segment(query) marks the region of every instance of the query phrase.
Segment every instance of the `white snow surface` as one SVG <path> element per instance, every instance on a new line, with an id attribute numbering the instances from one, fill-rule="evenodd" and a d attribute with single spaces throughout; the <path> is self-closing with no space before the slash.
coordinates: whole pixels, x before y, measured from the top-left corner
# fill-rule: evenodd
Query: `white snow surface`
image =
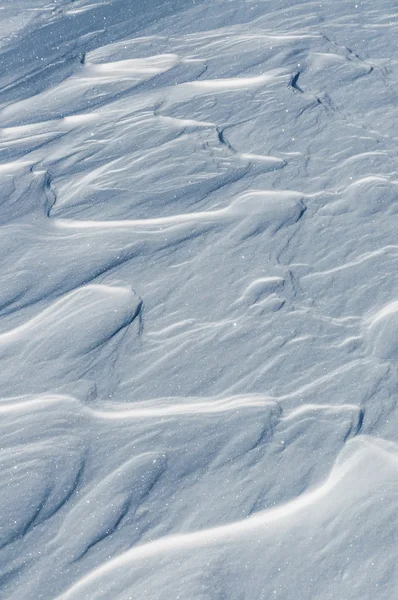
<path id="1" fill-rule="evenodd" d="M 1 361 L 0 598 L 8 600 L 392 600 L 398 597 L 398 269 L 398 7 L 390 0 L 52 0 L 0 0 L 0 343 Z"/>

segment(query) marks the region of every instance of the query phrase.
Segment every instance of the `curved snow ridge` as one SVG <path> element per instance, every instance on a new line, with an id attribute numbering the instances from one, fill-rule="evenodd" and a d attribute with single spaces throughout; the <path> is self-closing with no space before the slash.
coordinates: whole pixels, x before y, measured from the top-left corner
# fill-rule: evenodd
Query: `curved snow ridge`
<path id="1" fill-rule="evenodd" d="M 202 79 L 201 81 L 191 82 L 183 84 L 184 89 L 192 90 L 197 93 L 217 92 L 223 90 L 247 89 L 247 88 L 260 86 L 267 83 L 273 82 L 285 74 L 281 69 L 276 70 L 252 77 L 242 77 L 215 79 Z M 184 92 L 182 95 L 178 94 L 179 99 L 184 97 Z"/>
<path id="2" fill-rule="evenodd" d="M 66 380 L 77 379 L 87 371 L 100 357 L 102 347 L 106 346 L 111 347 L 131 324 L 141 316 L 142 300 L 130 288 L 93 284 L 72 291 L 25 323 L 0 335 L 0 351 L 3 363 L 2 389 L 22 393 L 27 390 L 44 391 L 47 386 L 58 385 Z M 22 375 L 25 369 L 30 374 L 29 381 L 25 381 Z M 18 363 L 13 359 L 16 352 L 23 361 Z"/>
<path id="3" fill-rule="evenodd" d="M 41 216 L 35 224 L 19 223 L 9 224 L 0 231 L 0 238 L 7 249 L 7 256 L 2 256 L 2 279 L 3 287 L 0 299 L 0 310 L 2 314 L 12 313 L 41 301 L 57 298 L 85 284 L 131 260 L 144 255 L 155 248 L 172 247 L 175 240 L 168 240 L 160 236 L 156 239 L 138 232 L 133 238 L 129 229 L 117 228 L 117 230 L 98 227 L 82 231 L 75 222 L 66 231 L 58 226 L 58 221 L 54 222 L 48 218 L 42 221 Z M 28 198 L 24 197 L 25 206 L 29 205 Z M 38 214 L 42 215 L 43 209 L 41 205 Z M 181 235 L 177 234 L 176 239 L 181 239 Z M 25 208 L 21 207 L 21 212 L 25 212 Z M 54 246 L 58 249 L 54 253 Z"/>
<path id="4" fill-rule="evenodd" d="M 125 404 L 118 405 L 114 401 L 108 409 L 106 405 L 96 405 L 96 408 L 91 407 L 87 407 L 91 414 L 96 417 L 107 420 L 152 418 L 183 415 L 191 416 L 204 414 L 221 413 L 232 411 L 240 412 L 240 410 L 247 411 L 252 408 L 257 409 L 261 408 L 281 411 L 277 404 L 276 400 L 272 398 L 265 398 L 259 395 L 251 396 L 235 396 L 223 398 L 212 398 L 206 401 L 193 398 L 189 403 L 180 398 L 174 398 L 171 404 L 169 398 L 159 399 L 147 402 L 143 401 L 133 407 L 126 408 Z"/>
<path id="5" fill-rule="evenodd" d="M 73 228 L 80 229 L 118 229 L 129 228 L 140 231 L 163 231 L 164 227 L 183 224 L 221 222 L 227 224 L 232 220 L 253 217 L 263 217 L 265 225 L 267 223 L 276 230 L 283 226 L 287 226 L 296 223 L 302 216 L 306 209 L 303 199 L 303 195 L 297 192 L 283 191 L 263 191 L 259 190 L 245 193 L 234 200 L 227 207 L 211 211 L 187 213 L 166 217 L 132 220 L 110 221 L 92 221 L 84 220 L 80 221 L 63 218 L 55 219 L 56 227 L 67 229 Z M 270 164 L 281 165 L 281 160 L 269 157 Z"/>
<path id="6" fill-rule="evenodd" d="M 303 201 L 303 195 L 298 192 L 284 191 L 263 191 L 259 190 L 257 191 L 247 192 L 232 202 L 229 209 L 232 214 L 236 214 L 240 216 L 262 216 L 266 219 L 273 225 L 275 229 L 279 229 L 283 225 L 290 225 L 295 223 L 301 218 L 305 211 L 306 207 Z"/>
<path id="7" fill-rule="evenodd" d="M 349 550 L 353 542 L 348 524 L 356 518 L 356 537 L 358 543 L 370 534 L 365 515 L 371 515 L 380 526 L 385 519 L 384 511 L 390 516 L 395 507 L 387 501 L 387 494 L 397 490 L 398 453 L 394 444 L 366 437 L 360 437 L 350 442 L 339 456 L 335 466 L 327 480 L 316 489 L 282 506 L 232 524 L 189 534 L 172 536 L 139 546 L 102 565 L 58 597 L 59 600 L 112 598 L 121 599 L 132 594 L 144 598 L 155 597 L 159 598 L 174 597 L 181 592 L 191 596 L 199 590 L 207 574 L 212 573 L 213 586 L 222 581 L 226 570 L 233 568 L 248 570 L 251 576 L 245 583 L 246 593 L 253 592 L 258 585 L 270 592 L 275 585 L 281 586 L 275 562 L 297 564 L 296 549 L 309 554 L 305 567 L 305 575 L 316 565 L 322 566 L 320 572 L 312 573 L 316 586 L 324 589 L 323 574 L 327 568 L 333 569 L 337 559 L 334 553 L 324 551 L 324 540 L 336 546 L 340 552 L 350 552 L 350 564 L 375 558 L 374 548 L 370 542 L 363 547 L 361 557 Z M 283 549 L 284 553 L 265 563 L 258 558 L 269 544 Z M 162 589 L 155 588 L 151 572 L 161 568 Z M 388 538 L 386 531 L 372 528 L 371 540 Z M 390 547 L 388 542 L 376 562 L 387 559 Z M 181 574 L 194 567 L 191 578 L 184 578 Z M 222 558 L 222 564 L 218 576 L 213 568 Z M 231 598 L 238 598 L 240 592 L 231 590 Z M 286 582 L 286 592 L 295 585 Z M 379 510 L 379 502 L 383 502 L 383 511 Z M 336 539 L 332 535 L 338 531 L 340 536 Z M 292 534 L 295 541 L 291 544 Z"/>
<path id="8" fill-rule="evenodd" d="M 101 106 L 109 102 L 113 103 L 118 96 L 135 87 L 171 70 L 180 65 L 184 67 L 188 80 L 191 63 L 183 60 L 175 53 L 142 58 L 131 58 L 110 63 L 89 63 L 89 56 L 84 55 L 84 61 L 76 71 L 65 78 L 58 84 L 40 93 L 34 99 L 30 97 L 10 104 L 0 109 L 0 116 L 4 125 L 8 127 L 14 127 L 22 122 L 36 124 L 41 121 L 56 120 L 67 116 L 86 111 L 91 107 Z M 33 111 L 33 101 L 36 101 L 36 111 Z"/>
<path id="9" fill-rule="evenodd" d="M 275 401 L 261 397 L 233 397 L 203 401 L 192 399 L 192 407 L 187 406 L 186 398 L 173 399 L 173 407 L 182 409 L 171 411 L 165 401 L 123 406 L 95 399 L 83 404 L 68 396 L 46 395 L 9 400 L 0 406 L 2 439 L 8 457 L 14 456 L 14 464 L 23 463 L 18 447 L 21 441 L 33 456 L 33 447 L 44 457 L 54 454 L 57 464 L 65 464 L 60 481 L 65 492 L 48 513 L 44 510 L 22 530 L 18 528 L 10 539 L 31 549 L 42 536 L 52 535 L 39 560 L 43 573 L 33 584 L 35 589 L 62 560 L 75 580 L 99 563 L 109 560 L 109 553 L 116 554 L 133 543 L 162 537 L 173 532 L 207 529 L 220 522 L 227 523 L 260 511 L 263 507 L 284 504 L 286 497 L 297 496 L 323 479 L 334 462 L 335 453 L 359 428 L 358 408 L 354 406 L 332 407 L 310 406 L 285 413 Z M 295 455 L 301 466 L 290 473 L 287 468 Z M 34 488 L 40 499 L 42 485 L 47 485 L 47 479 L 41 484 L 35 478 Z M 65 434 L 68 445 L 61 444 L 55 452 L 56 434 L 62 441 Z M 73 470 L 75 453 L 80 458 L 78 475 Z M 281 469 L 286 473 L 283 482 L 277 477 Z M 54 589 L 65 586 L 65 581 L 54 583 Z M 156 450 L 148 451 L 148 442 L 156 445 Z M 323 461 L 319 461 L 317 453 L 322 448 Z M 7 473 L 6 482 L 13 481 L 11 473 Z M 35 508 L 34 496 L 29 493 L 30 501 Z M 313 463 L 304 460 L 309 452 Z M 15 485 L 21 485 L 21 479 L 15 479 Z"/>
<path id="10" fill-rule="evenodd" d="M 71 292 L 38 315 L 26 323 L 0 336 L 0 344 L 4 349 L 8 344 L 25 343 L 30 337 L 40 338 L 40 330 L 46 331 L 46 343 L 49 347 L 48 353 L 56 358 L 62 351 L 62 347 L 68 348 L 72 354 L 77 354 L 89 352 L 109 339 L 115 334 L 133 321 L 139 313 L 142 302 L 131 289 L 121 287 L 91 284 Z M 61 347 L 57 334 L 57 330 L 60 324 L 64 325 L 63 332 L 65 336 Z M 102 316 L 104 322 L 98 322 Z M 37 341 L 38 345 L 45 343 Z M 57 350 L 53 345 L 57 343 Z M 81 328 L 83 322 L 85 327 Z"/>

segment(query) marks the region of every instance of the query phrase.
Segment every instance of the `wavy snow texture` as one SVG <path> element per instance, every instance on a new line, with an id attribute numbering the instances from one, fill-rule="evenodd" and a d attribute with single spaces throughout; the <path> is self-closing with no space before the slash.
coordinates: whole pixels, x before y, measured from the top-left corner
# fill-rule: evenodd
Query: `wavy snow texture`
<path id="1" fill-rule="evenodd" d="M 180 0 L 137 3 L 126 0 L 17 0 L 0 5 L 0 178 L 0 336 L 1 376 L 0 596 L 6 600 L 128 600 L 188 600 L 325 598 L 390 599 L 396 595 L 397 412 L 396 407 L 398 338 L 397 251 L 397 24 L 390 3 L 307 1 Z"/>

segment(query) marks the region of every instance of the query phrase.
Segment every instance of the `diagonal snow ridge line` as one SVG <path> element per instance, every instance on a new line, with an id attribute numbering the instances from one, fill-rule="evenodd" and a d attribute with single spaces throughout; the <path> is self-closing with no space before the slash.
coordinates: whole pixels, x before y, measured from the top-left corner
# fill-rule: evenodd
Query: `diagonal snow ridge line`
<path id="1" fill-rule="evenodd" d="M 343 265 L 342 265 L 323 271 L 312 272 L 303 277 L 310 279 L 310 278 L 326 276 L 343 271 L 347 269 L 353 268 L 381 256 L 390 255 L 394 256 L 398 254 L 398 245 L 388 245 L 367 253 L 366 253 L 355 260 L 349 261 Z"/>

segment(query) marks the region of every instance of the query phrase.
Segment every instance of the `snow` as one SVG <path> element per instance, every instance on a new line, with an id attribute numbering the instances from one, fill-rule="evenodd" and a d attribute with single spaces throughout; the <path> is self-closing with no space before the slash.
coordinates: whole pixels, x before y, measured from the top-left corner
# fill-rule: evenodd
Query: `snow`
<path id="1" fill-rule="evenodd" d="M 0 451 L 2 474 L 0 490 L 0 596 L 6 600 L 149 600 L 390 599 L 396 597 L 398 458 L 397 413 L 398 300 L 397 47 L 398 22 L 391 3 L 290 0 L 150 0 L 20 0 L 0 3 L 0 238 Z"/>

